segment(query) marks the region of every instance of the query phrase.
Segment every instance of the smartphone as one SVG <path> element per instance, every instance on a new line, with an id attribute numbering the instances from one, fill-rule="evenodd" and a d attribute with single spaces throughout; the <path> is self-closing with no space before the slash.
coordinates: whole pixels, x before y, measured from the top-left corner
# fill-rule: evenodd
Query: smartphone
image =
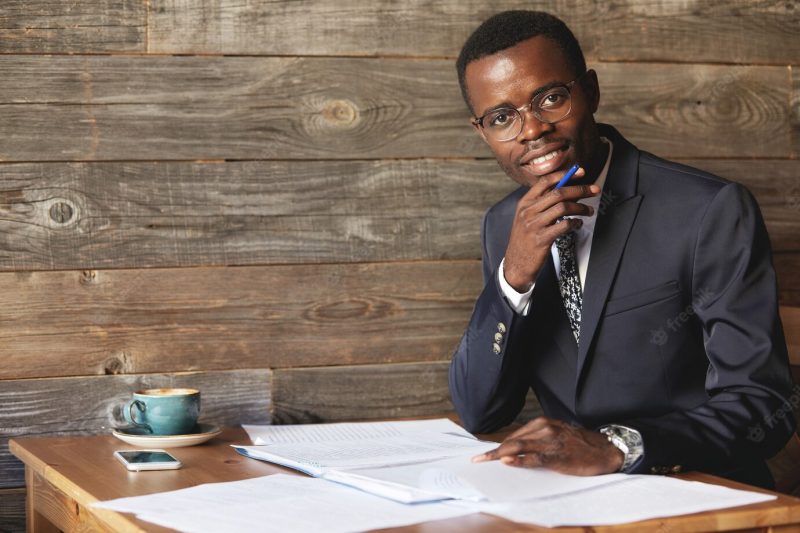
<path id="1" fill-rule="evenodd" d="M 114 456 L 131 471 L 179 469 L 183 464 L 175 457 L 163 450 L 157 449 L 149 450 L 120 450 L 114 452 Z"/>

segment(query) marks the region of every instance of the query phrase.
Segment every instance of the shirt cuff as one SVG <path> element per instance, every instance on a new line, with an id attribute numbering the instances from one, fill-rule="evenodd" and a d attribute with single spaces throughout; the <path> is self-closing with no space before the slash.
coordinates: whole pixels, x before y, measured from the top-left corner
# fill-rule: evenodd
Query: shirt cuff
<path id="1" fill-rule="evenodd" d="M 527 316 L 530 310 L 530 305 L 531 297 L 535 284 L 532 284 L 528 291 L 521 293 L 517 292 L 506 280 L 504 276 L 504 260 L 503 258 L 498 269 L 498 280 L 504 297 L 515 312 L 523 316 Z"/>

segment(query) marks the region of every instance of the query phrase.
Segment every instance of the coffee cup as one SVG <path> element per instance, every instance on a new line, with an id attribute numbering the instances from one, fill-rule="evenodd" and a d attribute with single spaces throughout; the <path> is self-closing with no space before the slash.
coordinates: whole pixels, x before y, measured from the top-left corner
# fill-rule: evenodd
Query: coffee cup
<path id="1" fill-rule="evenodd" d="M 195 431 L 196 425 L 200 410 L 200 391 L 192 388 L 157 388 L 139 390 L 133 393 L 133 400 L 122 409 L 124 417 L 128 423 L 146 433 L 153 435 L 176 435 L 187 434 Z"/>

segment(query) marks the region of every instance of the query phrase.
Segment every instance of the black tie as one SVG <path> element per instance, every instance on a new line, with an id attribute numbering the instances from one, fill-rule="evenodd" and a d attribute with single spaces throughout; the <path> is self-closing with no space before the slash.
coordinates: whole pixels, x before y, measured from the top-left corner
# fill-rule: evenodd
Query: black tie
<path id="1" fill-rule="evenodd" d="M 570 232 L 556 239 L 556 244 L 560 261 L 560 272 L 559 287 L 572 330 L 578 342 L 580 334 L 581 311 L 582 303 L 582 291 L 577 266 L 575 248 L 576 238 L 574 232 Z"/>

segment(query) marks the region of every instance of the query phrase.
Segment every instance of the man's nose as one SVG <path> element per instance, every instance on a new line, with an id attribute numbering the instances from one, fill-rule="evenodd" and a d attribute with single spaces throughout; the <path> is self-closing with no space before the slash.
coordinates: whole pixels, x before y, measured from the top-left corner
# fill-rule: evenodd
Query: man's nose
<path id="1" fill-rule="evenodd" d="M 533 113 L 529 107 L 520 111 L 523 122 L 522 129 L 516 140 L 520 141 L 520 142 L 537 139 L 547 133 L 551 133 L 554 129 L 554 124 L 541 121 Z"/>

